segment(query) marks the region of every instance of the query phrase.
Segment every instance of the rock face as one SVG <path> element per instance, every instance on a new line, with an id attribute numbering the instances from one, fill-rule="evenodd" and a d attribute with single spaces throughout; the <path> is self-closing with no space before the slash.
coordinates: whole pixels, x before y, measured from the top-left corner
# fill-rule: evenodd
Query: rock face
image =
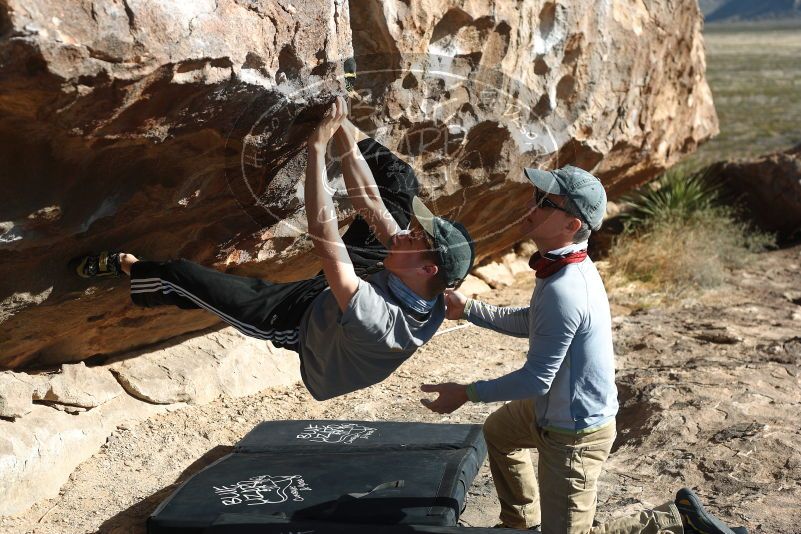
<path id="1" fill-rule="evenodd" d="M 77 466 L 95 453 L 118 424 L 135 422 L 160 412 L 166 411 L 166 407 L 142 403 L 128 396 L 121 396 L 98 408 L 76 415 L 54 410 L 45 406 L 35 405 L 32 412 L 15 422 L 0 421 L 0 474 L 0 495 L 4 496 L 0 504 L 0 515 L 12 515 L 25 510 L 40 499 L 57 496 L 61 486 Z"/>
<path id="2" fill-rule="evenodd" d="M 623 0 L 589 4 L 572 0 L 524 2 L 390 1 L 289 1 L 221 0 L 182 2 L 131 0 L 101 3 L 6 0 L 0 6 L 0 160 L 4 195 L 0 204 L 0 367 L 51 365 L 122 352 L 217 324 L 215 318 L 201 311 L 141 310 L 131 306 L 123 281 L 86 284 L 66 267 L 70 257 L 114 246 L 153 259 L 184 257 L 221 269 L 280 281 L 307 276 L 318 269 L 305 234 L 299 180 L 303 172 L 303 141 L 326 103 L 340 90 L 341 60 L 355 53 L 360 72 L 356 84 L 363 100 L 353 103 L 352 119 L 410 162 L 419 173 L 424 196 L 436 211 L 461 219 L 475 236 L 480 257 L 508 248 L 517 238 L 512 228 L 522 213 L 519 196 L 528 192 L 519 172 L 522 165 L 553 166 L 572 163 L 594 171 L 605 183 L 612 197 L 654 176 L 716 132 L 717 123 L 706 80 L 698 7 L 695 1 Z M 342 227 L 351 215 L 343 211 Z"/>
<path id="3" fill-rule="evenodd" d="M 155 404 L 172 404 L 182 402 L 196 404 L 207 403 L 224 394 L 241 396 L 255 393 L 268 387 L 290 383 L 298 378 L 299 361 L 295 353 L 274 348 L 271 344 L 243 336 L 230 328 L 222 331 L 187 340 L 176 346 L 166 347 L 140 355 L 130 354 L 123 359 L 110 365 L 111 372 L 116 376 L 118 381 L 131 396 Z"/>
<path id="4" fill-rule="evenodd" d="M 69 258 L 100 248 L 122 247 L 154 259 L 183 256 L 223 267 L 238 242 L 263 227 L 248 212 L 248 187 L 263 195 L 266 182 L 249 184 L 233 179 L 246 133 L 259 117 L 274 118 L 270 108 L 281 104 L 282 137 L 260 135 L 254 142 L 270 143 L 264 154 L 274 168 L 301 149 L 311 122 L 292 127 L 292 118 L 302 110 L 317 113 L 314 104 L 330 98 L 341 87 L 335 78 L 342 58 L 351 55 L 347 2 L 256 2 L 248 0 L 205 0 L 186 2 L 139 0 L 93 3 L 79 1 L 13 0 L 0 3 L 0 167 L 11 170 L 2 174 L 0 258 L 0 315 L 4 321 L 0 335 L 0 365 L 11 367 L 81 360 L 95 354 L 113 353 L 213 325 L 215 319 L 195 312 L 165 321 L 165 312 L 145 313 L 130 308 L 122 286 L 82 284 L 67 268 Z"/>
<path id="5" fill-rule="evenodd" d="M 76 466 L 94 454 L 118 426 L 133 424 L 156 414 L 194 404 L 204 404 L 223 396 L 233 398 L 251 395 L 270 387 L 291 385 L 300 379 L 298 357 L 293 353 L 241 335 L 231 327 L 217 332 L 156 347 L 147 355 L 129 354 L 129 358 L 98 366 L 88 367 L 82 363 L 63 365 L 60 373 L 32 375 L 9 371 L 0 373 L 0 516 L 20 513 L 41 499 L 55 496 Z M 32 400 L 42 401 L 32 405 Z"/>
<path id="6" fill-rule="evenodd" d="M 55 403 L 69 407 L 86 408 L 95 408 L 122 394 L 123 390 L 108 370 L 101 367 L 91 368 L 86 367 L 82 361 L 78 363 L 62 365 L 60 373 L 51 377 L 43 394 L 34 394 L 34 399 Z"/>
<path id="7" fill-rule="evenodd" d="M 23 416 L 28 413 L 33 409 L 32 400 L 34 389 L 28 382 L 19 378 L 16 373 L 8 372 L 4 372 L 0 374 L 0 417 L 4 418 L 13 419 Z"/>
<path id="8" fill-rule="evenodd" d="M 791 240 L 801 235 L 801 144 L 787 151 L 766 155 L 752 160 L 728 162 L 722 162 L 712 165 L 708 170 L 710 177 L 721 182 L 726 193 L 736 201 L 747 198 L 747 202 L 742 202 L 749 215 L 757 225 L 766 230 L 777 233 L 780 240 Z"/>

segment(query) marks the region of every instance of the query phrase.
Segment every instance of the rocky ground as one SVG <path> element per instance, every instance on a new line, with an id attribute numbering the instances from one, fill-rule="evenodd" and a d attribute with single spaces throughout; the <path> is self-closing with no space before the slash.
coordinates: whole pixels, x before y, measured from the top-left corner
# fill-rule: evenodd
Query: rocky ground
<path id="1" fill-rule="evenodd" d="M 632 287 L 611 292 L 621 405 L 618 442 L 599 484 L 599 521 L 665 502 L 682 485 L 695 488 L 712 511 L 732 525 L 746 525 L 754 533 L 797 534 L 801 520 L 801 433 L 796 410 L 801 409 L 801 294 L 801 246 L 762 254 L 757 262 L 733 274 L 725 287 L 699 295 L 686 296 L 670 306 L 642 306 L 649 300 Z M 498 376 L 521 365 L 527 342 L 470 327 L 439 335 L 386 382 L 375 387 L 327 402 L 315 402 L 300 385 L 274 389 L 239 399 L 226 398 L 161 415 L 131 427 L 119 427 L 101 451 L 79 466 L 57 498 L 42 502 L 21 516 L 0 518 L 0 533 L 142 533 L 147 516 L 180 482 L 229 451 L 232 445 L 257 423 L 266 419 L 340 418 L 480 423 L 497 405 L 469 405 L 448 417 L 433 414 L 420 405 L 420 383 Z M 472 488 L 462 523 L 479 527 L 494 524 L 499 505 L 485 464 Z M 513 286 L 484 295 L 482 299 L 498 304 L 522 304 L 528 301 L 532 279 L 521 274 Z"/>

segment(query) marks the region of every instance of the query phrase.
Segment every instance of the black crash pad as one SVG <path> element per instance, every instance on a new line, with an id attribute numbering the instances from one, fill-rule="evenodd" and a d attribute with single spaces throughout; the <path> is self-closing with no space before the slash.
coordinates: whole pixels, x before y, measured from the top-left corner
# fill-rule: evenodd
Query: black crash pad
<path id="1" fill-rule="evenodd" d="M 282 518 L 289 521 L 316 521 L 351 524 L 455 526 L 463 506 L 466 493 L 487 453 L 479 425 L 434 425 L 430 424 L 332 421 L 280 421 L 260 424 L 239 443 L 233 452 L 193 476 L 160 505 L 147 522 L 150 534 L 202 532 L 225 517 L 237 517 L 242 527 Z"/>
<path id="2" fill-rule="evenodd" d="M 364 450 L 452 449 L 473 448 L 486 453 L 480 425 L 391 422 L 302 420 L 265 422 L 258 425 L 237 444 L 235 452 L 290 452 L 294 453 L 341 452 L 354 452 Z"/>
<path id="3" fill-rule="evenodd" d="M 352 524 L 299 520 L 291 520 L 280 518 L 270 517 L 255 520 L 250 516 L 243 516 L 236 514 L 224 514 L 211 526 L 204 530 L 202 534 L 517 534 L 528 533 L 532 531 L 515 529 L 480 527 L 442 526 L 420 525 L 382 525 Z"/>

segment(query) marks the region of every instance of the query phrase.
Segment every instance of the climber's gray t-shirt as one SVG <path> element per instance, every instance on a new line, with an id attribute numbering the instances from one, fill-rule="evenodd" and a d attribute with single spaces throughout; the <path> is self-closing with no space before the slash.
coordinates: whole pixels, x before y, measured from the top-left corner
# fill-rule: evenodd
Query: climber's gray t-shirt
<path id="1" fill-rule="evenodd" d="M 299 350 L 301 357 L 301 369 L 304 383 L 316 400 L 324 400 L 360 389 L 383 381 L 421 346 L 432 338 L 445 318 L 444 296 L 440 295 L 432 311 L 424 318 L 418 318 L 400 305 L 387 286 L 388 271 L 381 271 L 359 282 L 359 287 L 343 313 L 329 287 L 315 298 L 301 321 L 299 332 Z"/>

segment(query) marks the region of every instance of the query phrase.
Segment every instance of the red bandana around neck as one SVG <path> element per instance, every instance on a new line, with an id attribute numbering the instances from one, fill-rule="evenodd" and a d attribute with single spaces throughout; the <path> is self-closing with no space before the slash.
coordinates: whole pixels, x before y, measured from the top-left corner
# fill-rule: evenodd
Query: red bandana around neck
<path id="1" fill-rule="evenodd" d="M 539 251 L 533 254 L 529 261 L 529 266 L 536 271 L 536 277 L 543 279 L 548 277 L 554 274 L 560 270 L 566 265 L 583 261 L 587 256 L 587 249 L 566 254 L 555 259 L 551 259 L 542 255 Z"/>

